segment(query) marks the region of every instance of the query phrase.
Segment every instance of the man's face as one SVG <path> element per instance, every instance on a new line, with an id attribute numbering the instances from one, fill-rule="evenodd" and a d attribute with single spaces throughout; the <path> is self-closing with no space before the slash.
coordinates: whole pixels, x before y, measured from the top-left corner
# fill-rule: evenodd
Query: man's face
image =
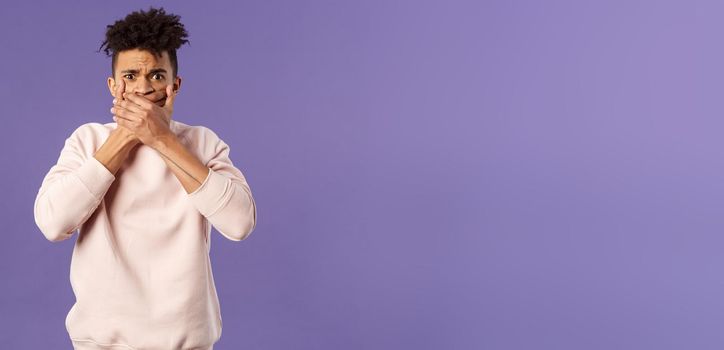
<path id="1" fill-rule="evenodd" d="M 162 56 L 159 58 L 149 51 L 137 49 L 132 49 L 119 52 L 117 57 L 115 71 L 115 77 L 108 77 L 108 86 L 111 93 L 116 98 L 115 93 L 116 83 L 122 79 L 125 84 L 125 92 L 140 95 L 160 106 L 164 106 L 166 97 L 166 86 L 171 83 L 175 83 L 173 89 L 177 91 L 180 87 L 181 79 L 178 75 L 174 80 L 171 76 L 172 69 L 170 60 L 166 51 L 162 51 Z"/>

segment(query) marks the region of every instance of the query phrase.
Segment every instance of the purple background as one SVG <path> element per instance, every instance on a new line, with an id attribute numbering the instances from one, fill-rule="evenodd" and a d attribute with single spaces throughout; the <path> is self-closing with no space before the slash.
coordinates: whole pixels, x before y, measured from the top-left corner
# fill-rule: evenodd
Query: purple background
<path id="1" fill-rule="evenodd" d="M 241 243 L 229 241 L 214 230 L 211 255 L 225 325 L 217 349 L 721 349 L 724 345 L 724 171 L 722 128 L 723 3 L 714 1 L 358 1 L 217 1 L 153 3 L 181 16 L 192 42 L 179 50 L 179 74 L 184 78 L 173 118 L 214 129 L 231 147 L 231 157 L 248 179 L 258 206 L 258 225 L 250 237 Z M 34 224 L 32 208 L 41 180 L 56 160 L 66 137 L 83 122 L 111 122 L 111 97 L 105 85 L 111 60 L 98 50 L 106 25 L 150 3 L 94 1 L 39 2 L 6 4 L 0 14 L 0 101 L 2 120 L 2 242 L 0 246 L 0 344 L 7 349 L 71 348 L 63 321 L 74 300 L 68 277 L 74 238 L 57 244 L 48 242 Z"/>

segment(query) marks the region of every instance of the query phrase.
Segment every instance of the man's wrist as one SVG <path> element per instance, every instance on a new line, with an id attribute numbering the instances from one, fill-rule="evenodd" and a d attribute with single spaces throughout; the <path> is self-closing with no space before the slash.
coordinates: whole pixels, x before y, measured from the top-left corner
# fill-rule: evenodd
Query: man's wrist
<path id="1" fill-rule="evenodd" d="M 158 150 L 163 148 L 167 148 L 174 142 L 178 142 L 177 136 L 172 132 L 170 132 L 163 135 L 158 136 L 155 140 L 152 145 L 150 145 L 152 148 Z"/>
<path id="2" fill-rule="evenodd" d="M 118 139 L 124 146 L 134 146 L 140 142 L 131 131 L 121 126 L 117 126 L 117 128 L 113 130 L 114 134 Z"/>

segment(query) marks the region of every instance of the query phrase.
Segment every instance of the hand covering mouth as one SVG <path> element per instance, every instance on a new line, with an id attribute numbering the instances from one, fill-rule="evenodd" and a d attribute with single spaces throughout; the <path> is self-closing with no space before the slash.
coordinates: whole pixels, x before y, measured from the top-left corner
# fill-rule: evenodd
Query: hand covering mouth
<path id="1" fill-rule="evenodd" d="M 153 99 L 157 93 L 153 93 L 146 95 L 137 95 L 144 98 L 157 105 L 162 107 L 165 105 L 166 95 L 164 92 L 159 92 L 161 97 L 155 100 Z"/>
<path id="2" fill-rule="evenodd" d="M 164 96 L 158 100 L 153 102 L 153 103 L 158 105 L 162 107 L 165 105 L 166 96 Z"/>

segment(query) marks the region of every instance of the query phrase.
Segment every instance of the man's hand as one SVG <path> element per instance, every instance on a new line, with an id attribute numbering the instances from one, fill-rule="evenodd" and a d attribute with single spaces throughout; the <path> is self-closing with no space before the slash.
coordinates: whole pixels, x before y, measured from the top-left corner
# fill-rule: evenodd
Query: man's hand
<path id="1" fill-rule="evenodd" d="M 155 148 L 157 144 L 162 138 L 174 135 L 170 128 L 170 123 L 173 110 L 173 104 L 175 97 L 172 83 L 166 86 L 166 96 L 163 106 L 158 105 L 142 96 L 123 92 L 120 94 L 121 98 L 115 98 L 114 107 L 110 110 L 115 114 L 114 119 L 119 125 L 128 129 L 143 143 Z M 155 102 L 161 102 L 161 100 Z"/>
<path id="2" fill-rule="evenodd" d="M 112 132 L 112 133 L 121 135 L 123 139 L 130 139 L 133 144 L 137 144 L 141 142 L 135 135 L 132 131 L 127 128 L 118 125 Z M 124 101 L 123 93 L 125 92 L 125 84 L 123 80 L 120 80 L 116 87 L 114 91 L 114 97 L 113 101 L 114 107 L 118 101 Z M 113 113 L 115 109 L 111 108 L 111 112 Z M 114 121 L 117 119 L 114 115 Z"/>

